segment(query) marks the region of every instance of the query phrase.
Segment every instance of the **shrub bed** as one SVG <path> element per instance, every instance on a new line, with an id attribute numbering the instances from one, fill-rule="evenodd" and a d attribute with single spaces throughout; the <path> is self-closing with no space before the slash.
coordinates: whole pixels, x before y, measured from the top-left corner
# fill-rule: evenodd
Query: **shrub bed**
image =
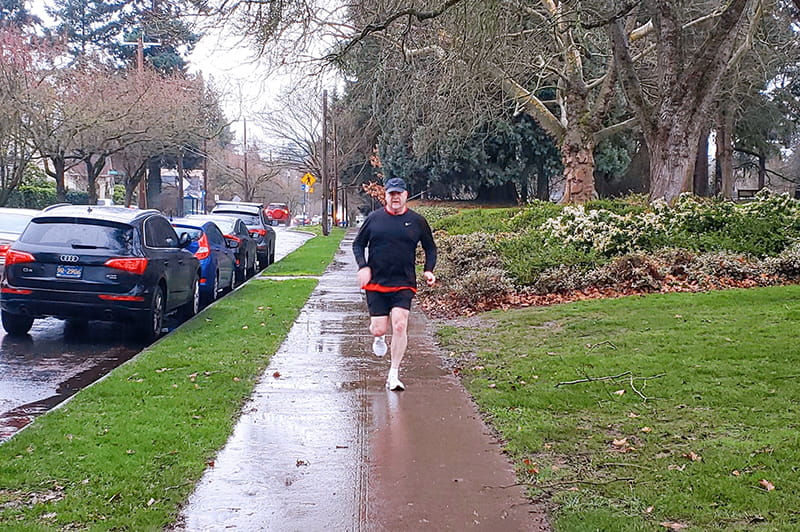
<path id="1" fill-rule="evenodd" d="M 595 202 L 582 206 L 561 206 L 539 201 L 519 209 L 472 209 L 461 211 L 450 208 L 425 207 L 423 212 L 436 232 L 439 251 L 438 286 L 420 289 L 420 303 L 432 314 L 442 316 L 468 313 L 496 308 L 636 293 L 709 290 L 717 288 L 763 286 L 796 282 L 800 276 L 800 203 L 786 195 L 772 195 L 761 191 L 752 202 L 742 204 L 683 195 L 671 205 L 661 202 L 649 206 L 641 196 Z"/>

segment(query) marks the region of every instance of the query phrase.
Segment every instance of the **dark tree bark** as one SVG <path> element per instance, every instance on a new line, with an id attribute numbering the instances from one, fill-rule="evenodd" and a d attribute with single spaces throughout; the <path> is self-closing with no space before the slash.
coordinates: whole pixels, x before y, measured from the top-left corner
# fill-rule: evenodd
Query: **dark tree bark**
<path id="1" fill-rule="evenodd" d="M 653 0 L 652 13 L 655 30 L 658 77 L 657 99 L 648 101 L 637 73 L 628 45 L 628 39 L 620 20 L 610 26 L 615 60 L 626 96 L 637 114 L 650 155 L 650 198 L 671 200 L 692 188 L 698 143 L 707 117 L 724 75 L 732 58 L 740 29 L 743 25 L 744 12 L 750 0 L 732 0 L 720 15 L 717 23 L 695 55 L 685 62 L 682 44 L 681 26 L 675 17 L 671 0 Z"/>
<path id="2" fill-rule="evenodd" d="M 694 175 L 694 183 L 693 190 L 696 195 L 701 196 L 709 196 L 709 184 L 708 157 L 709 153 L 708 148 L 709 132 L 706 128 L 700 136 L 697 152 Z"/>

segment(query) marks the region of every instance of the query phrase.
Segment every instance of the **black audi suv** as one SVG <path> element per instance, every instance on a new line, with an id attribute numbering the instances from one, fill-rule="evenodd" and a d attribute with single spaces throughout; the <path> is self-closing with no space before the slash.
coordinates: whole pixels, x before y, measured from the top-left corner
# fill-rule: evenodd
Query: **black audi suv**
<path id="1" fill-rule="evenodd" d="M 51 317 L 80 321 L 117 321 L 132 325 L 140 338 L 148 342 L 160 337 L 165 315 L 179 310 L 186 318 L 197 313 L 199 308 L 199 261 L 186 248 L 192 240 L 185 233 L 179 237 L 169 220 L 157 211 L 132 209 L 118 206 L 82 206 L 60 205 L 46 209 L 33 218 L 6 255 L 5 274 L 0 285 L 0 304 L 3 328 L 11 335 L 26 335 L 36 318 Z"/>

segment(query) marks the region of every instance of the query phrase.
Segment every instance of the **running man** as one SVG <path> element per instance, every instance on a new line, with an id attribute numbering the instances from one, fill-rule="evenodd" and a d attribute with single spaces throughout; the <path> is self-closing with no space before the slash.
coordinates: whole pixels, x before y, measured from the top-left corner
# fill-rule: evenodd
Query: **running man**
<path id="1" fill-rule="evenodd" d="M 370 317 L 370 331 L 373 336 L 373 352 L 378 356 L 384 356 L 388 350 L 385 337 L 390 321 L 392 326 L 391 363 L 386 385 L 390 390 L 401 391 L 406 388 L 399 378 L 399 368 L 407 347 L 407 326 L 412 300 L 417 290 L 415 265 L 416 247 L 421 243 L 425 254 L 424 277 L 428 286 L 434 286 L 436 279 L 433 270 L 435 266 L 437 251 L 429 225 L 423 216 L 407 208 L 408 194 L 405 181 L 400 178 L 390 178 L 385 185 L 385 208 L 374 211 L 367 217 L 353 243 L 353 252 L 359 268 L 357 278 L 360 286 L 365 290 Z M 368 259 L 364 258 L 368 249 Z"/>

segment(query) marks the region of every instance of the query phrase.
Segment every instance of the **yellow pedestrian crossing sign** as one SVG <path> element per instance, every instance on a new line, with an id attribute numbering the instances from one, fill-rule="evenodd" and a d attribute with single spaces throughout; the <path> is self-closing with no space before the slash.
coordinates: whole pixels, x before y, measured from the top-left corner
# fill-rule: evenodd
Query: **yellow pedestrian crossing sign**
<path id="1" fill-rule="evenodd" d="M 301 179 L 301 182 L 307 186 L 310 187 L 317 181 L 315 177 L 310 173 L 305 173 Z"/>

